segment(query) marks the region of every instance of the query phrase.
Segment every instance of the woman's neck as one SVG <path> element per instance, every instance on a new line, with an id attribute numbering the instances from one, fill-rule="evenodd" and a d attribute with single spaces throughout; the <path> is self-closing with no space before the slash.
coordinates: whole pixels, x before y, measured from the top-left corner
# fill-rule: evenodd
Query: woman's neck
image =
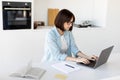
<path id="1" fill-rule="evenodd" d="M 58 28 L 57 29 L 60 35 L 63 35 L 64 33 L 64 31 L 63 31 Z"/>

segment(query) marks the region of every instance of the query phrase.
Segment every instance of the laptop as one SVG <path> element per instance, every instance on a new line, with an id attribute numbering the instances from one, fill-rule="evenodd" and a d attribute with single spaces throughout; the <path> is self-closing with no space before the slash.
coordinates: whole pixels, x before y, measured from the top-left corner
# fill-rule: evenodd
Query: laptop
<path id="1" fill-rule="evenodd" d="M 85 64 L 78 62 L 77 63 L 77 64 L 87 66 L 95 69 L 96 68 L 107 62 L 108 59 L 114 46 L 111 46 L 107 48 L 103 50 L 102 50 L 97 61 L 91 61 L 91 59 L 89 64 Z"/>

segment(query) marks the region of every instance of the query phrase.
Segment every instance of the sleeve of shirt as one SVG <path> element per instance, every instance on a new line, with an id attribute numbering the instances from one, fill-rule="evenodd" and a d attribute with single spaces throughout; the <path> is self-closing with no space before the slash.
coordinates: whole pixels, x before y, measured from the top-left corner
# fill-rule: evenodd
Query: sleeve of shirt
<path id="1" fill-rule="evenodd" d="M 51 33 L 49 35 L 48 33 L 47 40 L 47 44 L 48 50 L 51 56 L 52 60 L 64 61 L 66 59 L 67 55 L 68 54 L 62 53 L 60 53 L 60 49 L 57 43 L 57 40 L 55 35 Z"/>
<path id="2" fill-rule="evenodd" d="M 70 32 L 70 40 L 71 52 L 76 56 L 79 51 L 78 47 L 76 46 L 74 38 L 72 32 Z"/>

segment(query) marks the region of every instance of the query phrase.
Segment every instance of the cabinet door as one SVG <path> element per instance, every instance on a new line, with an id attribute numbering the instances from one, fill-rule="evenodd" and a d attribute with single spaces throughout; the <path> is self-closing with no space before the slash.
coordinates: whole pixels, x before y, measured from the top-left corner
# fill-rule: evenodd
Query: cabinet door
<path id="1" fill-rule="evenodd" d="M 59 9 L 48 9 L 48 26 L 54 26 L 54 22 L 55 18 L 59 11 Z"/>

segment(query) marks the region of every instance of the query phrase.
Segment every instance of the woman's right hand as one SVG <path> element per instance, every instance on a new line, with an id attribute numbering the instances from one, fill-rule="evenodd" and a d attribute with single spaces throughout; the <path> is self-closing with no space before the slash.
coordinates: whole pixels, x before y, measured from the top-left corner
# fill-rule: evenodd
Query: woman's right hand
<path id="1" fill-rule="evenodd" d="M 88 59 L 84 58 L 76 58 L 76 62 L 79 62 L 85 64 L 89 64 L 90 62 Z"/>

